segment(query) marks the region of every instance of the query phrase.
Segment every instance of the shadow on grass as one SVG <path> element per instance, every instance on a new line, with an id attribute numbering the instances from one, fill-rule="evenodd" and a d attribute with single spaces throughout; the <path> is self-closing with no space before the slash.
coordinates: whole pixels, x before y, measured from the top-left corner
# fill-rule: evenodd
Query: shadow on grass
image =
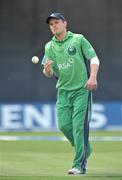
<path id="1" fill-rule="evenodd" d="M 64 180 L 71 179 L 75 179 L 75 180 L 79 179 L 83 178 L 81 179 L 94 180 L 92 179 L 97 180 L 122 180 L 122 174 L 104 174 L 106 175 L 100 174 L 90 174 L 86 175 L 77 175 L 79 176 L 74 175 L 58 176 L 0 176 L 0 180 Z"/>

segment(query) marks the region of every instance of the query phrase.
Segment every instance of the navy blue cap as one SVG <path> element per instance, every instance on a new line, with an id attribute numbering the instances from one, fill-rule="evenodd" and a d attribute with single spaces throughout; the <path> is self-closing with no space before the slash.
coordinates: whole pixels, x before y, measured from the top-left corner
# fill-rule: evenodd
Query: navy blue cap
<path id="1" fill-rule="evenodd" d="M 51 14 L 46 20 L 46 21 L 48 25 L 51 18 L 55 18 L 59 20 L 60 19 L 64 20 L 65 22 L 65 20 L 64 16 L 60 13 L 57 13 L 55 12 Z"/>

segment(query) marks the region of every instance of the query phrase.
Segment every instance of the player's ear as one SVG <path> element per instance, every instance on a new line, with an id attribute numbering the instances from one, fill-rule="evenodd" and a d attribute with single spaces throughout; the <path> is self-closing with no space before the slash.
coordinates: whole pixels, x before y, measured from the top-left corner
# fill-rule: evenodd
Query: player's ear
<path id="1" fill-rule="evenodd" d="M 64 21 L 64 24 L 66 28 L 67 26 L 67 21 Z"/>

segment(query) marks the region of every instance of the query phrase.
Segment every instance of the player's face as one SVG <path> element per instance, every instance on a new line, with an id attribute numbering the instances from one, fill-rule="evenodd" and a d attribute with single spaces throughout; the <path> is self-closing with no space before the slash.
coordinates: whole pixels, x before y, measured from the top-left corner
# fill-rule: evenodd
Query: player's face
<path id="1" fill-rule="evenodd" d="M 62 20 L 57 20 L 59 19 L 52 18 L 49 23 L 49 24 L 51 31 L 54 35 L 58 35 L 61 34 L 66 31 L 67 22 Z"/>

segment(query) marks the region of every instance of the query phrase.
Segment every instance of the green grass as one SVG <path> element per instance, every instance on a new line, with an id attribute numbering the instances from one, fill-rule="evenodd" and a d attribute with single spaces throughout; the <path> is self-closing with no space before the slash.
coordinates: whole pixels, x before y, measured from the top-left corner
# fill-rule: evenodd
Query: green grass
<path id="1" fill-rule="evenodd" d="M 73 149 L 68 142 L 50 141 L 0 141 L 0 180 L 63 180 L 67 180 L 71 179 L 76 180 L 82 179 L 89 180 L 112 180 L 118 179 L 116 180 L 122 179 L 122 142 L 92 142 L 92 146 L 93 152 L 88 162 L 87 169 L 87 174 L 84 176 L 71 176 L 67 175 L 67 171 L 71 166 L 73 158 Z M 0 135 L 45 135 L 49 136 L 53 135 L 57 135 L 59 136 L 63 134 L 59 133 L 34 133 L 28 132 L 30 133 L 0 133 Z M 120 136 L 122 132 L 91 132 L 91 135 L 96 136 L 103 136 L 101 135 L 110 136 Z"/>
<path id="2" fill-rule="evenodd" d="M 22 132 L 16 132 L 12 131 L 14 132 L 0 132 L 0 135 L 4 135 L 17 136 L 17 135 L 20 136 L 18 135 L 25 136 L 27 135 L 28 137 L 29 135 L 38 136 L 42 135 L 45 136 L 62 136 L 62 133 L 60 132 L 28 132 L 30 131 Z M 122 132 L 120 131 L 91 131 L 90 134 L 92 136 L 122 136 Z"/>

